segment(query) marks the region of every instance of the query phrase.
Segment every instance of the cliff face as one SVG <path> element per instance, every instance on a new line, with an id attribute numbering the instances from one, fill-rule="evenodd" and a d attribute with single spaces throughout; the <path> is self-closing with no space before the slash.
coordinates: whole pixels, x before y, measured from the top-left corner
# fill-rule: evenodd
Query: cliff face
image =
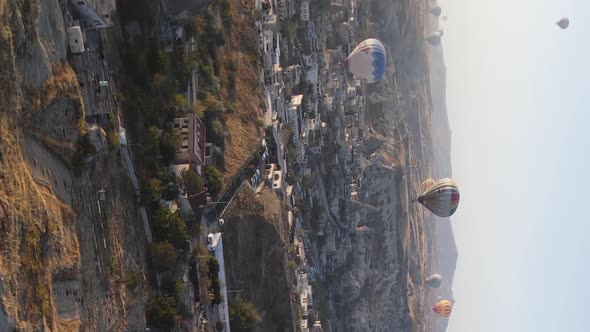
<path id="1" fill-rule="evenodd" d="M 80 133 L 86 129 L 83 104 L 76 75 L 67 62 L 66 38 L 62 2 L 55 0 L 22 1 L 0 0 L 0 229 L 2 240 L 0 244 L 0 330 L 45 331 L 75 331 L 81 328 L 92 330 L 119 330 L 124 326 L 133 326 L 133 330 L 145 328 L 141 298 L 133 305 L 126 304 L 142 290 L 129 290 L 123 283 L 132 273 L 141 276 L 143 267 L 143 243 L 135 229 L 134 196 L 128 194 L 130 185 L 117 160 L 115 152 L 107 152 L 86 163 L 82 175 L 77 177 L 72 174 L 70 162 Z M 98 212 L 96 192 L 104 187 L 109 194 Z"/>

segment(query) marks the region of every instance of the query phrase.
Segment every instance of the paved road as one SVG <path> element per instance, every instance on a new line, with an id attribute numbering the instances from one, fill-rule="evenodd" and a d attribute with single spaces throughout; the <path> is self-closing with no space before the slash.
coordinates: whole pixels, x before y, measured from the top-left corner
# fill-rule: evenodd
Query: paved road
<path id="1" fill-rule="evenodd" d="M 139 182 L 136 175 L 133 162 L 131 158 L 130 153 L 126 145 L 121 147 L 122 152 L 126 163 L 128 172 L 134 188 L 136 192 L 137 197 L 139 197 L 140 191 Z M 141 206 L 140 205 L 139 210 L 141 219 L 143 223 L 146 236 L 148 243 L 152 243 L 153 239 L 145 207 Z"/>

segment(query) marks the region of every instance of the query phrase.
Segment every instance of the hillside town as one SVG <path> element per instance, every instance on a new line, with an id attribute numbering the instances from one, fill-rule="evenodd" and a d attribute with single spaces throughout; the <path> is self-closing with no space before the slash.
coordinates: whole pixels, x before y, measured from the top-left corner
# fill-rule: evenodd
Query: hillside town
<path id="1" fill-rule="evenodd" d="M 90 165 L 115 157 L 130 179 L 136 211 L 147 246 L 149 270 L 126 279 L 124 262 L 115 260 L 111 247 L 121 246 L 112 239 L 113 230 L 106 226 L 114 214 L 108 203 L 111 188 L 100 188 L 96 195 L 99 218 L 92 219 L 93 256 L 97 274 L 109 274 L 105 289 L 123 280 L 134 290 L 143 282 L 154 285 L 146 311 L 146 330 L 205 331 L 231 331 L 233 322 L 249 307 L 241 295 L 245 292 L 228 267 L 228 250 L 232 250 L 226 231 L 235 218 L 230 211 L 243 191 L 260 196 L 272 192 L 278 203 L 280 228 L 287 229 L 288 237 L 284 244 L 285 267 L 293 308 L 291 318 L 296 331 L 323 331 L 333 310 L 318 300 L 318 293 L 332 301 L 333 294 L 321 285 L 346 259 L 338 252 L 351 246 L 351 233 L 362 230 L 360 209 L 348 209 L 367 200 L 360 193 L 366 166 L 370 164 L 372 150 L 365 137 L 372 131 L 366 119 L 367 85 L 343 67 L 343 60 L 362 39 L 360 21 L 366 5 L 356 0 L 257 0 L 251 4 L 255 40 L 245 42 L 256 46 L 257 56 L 252 57 L 258 71 L 257 84 L 261 92 L 260 109 L 235 110 L 235 72 L 249 60 L 246 50 L 237 58 L 226 54 L 222 65 L 218 65 L 220 55 L 212 48 L 229 45 L 231 20 L 238 20 L 228 0 L 213 4 L 175 0 L 155 0 L 152 17 L 148 20 L 112 1 L 79 0 L 71 2 L 63 9 L 70 63 L 78 82 L 84 113 L 80 138 L 72 162 L 74 175 L 89 174 Z M 228 128 L 227 115 L 242 111 L 240 122 L 256 122 L 256 130 L 248 133 L 236 149 L 245 159 L 232 158 L 227 142 L 236 138 Z M 69 300 L 57 302 L 57 312 L 72 319 L 81 319 L 82 305 Z M 79 281 L 53 287 L 56 294 L 70 294 L 62 287 L 80 288 Z M 172 303 L 176 313 L 165 317 L 158 310 Z M 122 25 L 120 36 L 110 31 L 117 23 Z M 125 49 L 113 50 L 117 37 Z M 68 195 L 65 188 L 52 189 L 64 197 Z M 144 62 L 136 61 L 131 55 L 144 54 Z M 149 30 L 157 37 L 151 40 L 142 35 Z M 321 250 L 317 245 L 318 237 L 324 238 Z M 123 66 L 126 74 L 115 71 Z M 103 326 L 118 326 L 109 321 Z M 67 137 L 65 131 L 54 135 Z M 142 322 L 133 327 L 143 329 Z"/>

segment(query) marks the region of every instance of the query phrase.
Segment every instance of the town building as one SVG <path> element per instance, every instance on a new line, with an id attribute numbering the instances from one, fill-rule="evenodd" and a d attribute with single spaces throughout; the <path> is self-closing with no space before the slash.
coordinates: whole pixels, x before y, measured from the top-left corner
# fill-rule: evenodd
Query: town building
<path id="1" fill-rule="evenodd" d="M 174 133 L 180 137 L 180 144 L 177 151 L 176 160 L 176 164 L 190 164 L 192 169 L 202 176 L 205 163 L 206 128 L 203 122 L 196 115 L 191 113 L 190 116 L 174 119 Z"/>
<path id="2" fill-rule="evenodd" d="M 310 17 L 310 5 L 309 0 L 303 0 L 301 1 L 300 14 L 300 20 L 304 22 L 305 22 L 309 21 Z"/>
<path id="3" fill-rule="evenodd" d="M 226 281 L 224 259 L 223 250 L 222 233 L 209 233 L 207 236 L 207 247 L 210 252 L 212 252 L 219 263 L 219 271 L 218 275 L 220 283 L 221 302 L 218 306 L 219 316 L 219 320 L 223 322 L 225 326 L 224 331 L 230 332 L 230 326 L 228 305 L 227 298 L 227 288 Z"/>
<path id="4" fill-rule="evenodd" d="M 69 26 L 66 30 L 68 39 L 69 51 L 74 54 L 79 54 L 85 51 L 82 31 L 79 25 Z"/>
<path id="5" fill-rule="evenodd" d="M 103 16 L 99 14 L 97 9 L 87 0 L 71 0 L 72 5 L 76 11 L 82 18 L 84 22 L 88 28 L 102 29 L 110 27 L 112 25 L 108 16 L 108 14 Z"/>

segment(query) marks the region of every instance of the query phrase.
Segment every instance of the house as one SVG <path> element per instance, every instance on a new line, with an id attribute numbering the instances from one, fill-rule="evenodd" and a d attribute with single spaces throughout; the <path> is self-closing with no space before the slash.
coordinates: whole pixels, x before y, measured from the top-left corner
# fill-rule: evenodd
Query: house
<path id="1" fill-rule="evenodd" d="M 206 128 L 202 121 L 195 114 L 191 114 L 187 117 L 178 118 L 174 119 L 174 128 L 175 132 L 180 138 L 180 145 L 178 148 L 176 158 L 176 164 L 184 164 L 189 163 L 194 170 L 202 177 L 205 161 Z"/>
<path id="2" fill-rule="evenodd" d="M 280 191 L 283 189 L 284 181 L 283 176 L 283 172 L 280 170 L 276 170 L 273 172 L 272 185 L 272 189 L 276 191 Z"/>
<path id="3" fill-rule="evenodd" d="M 300 84 L 303 73 L 303 69 L 301 65 L 293 65 L 284 69 L 283 72 L 284 82 L 287 87 L 292 88 Z"/>
<path id="4" fill-rule="evenodd" d="M 304 22 L 305 22 L 309 21 L 310 17 L 310 11 L 309 0 L 303 0 L 301 1 L 300 14 L 300 20 Z"/>
<path id="5" fill-rule="evenodd" d="M 107 14 L 103 16 L 99 14 L 97 9 L 91 5 L 91 3 L 87 0 L 72 0 L 71 3 L 75 10 L 82 18 L 84 22 L 89 28 L 102 29 L 110 27 L 112 25 L 109 18 L 109 15 Z"/>
<path id="6" fill-rule="evenodd" d="M 323 332 L 322 326 L 320 321 L 315 321 L 313 325 L 309 330 L 311 332 Z"/>
<path id="7" fill-rule="evenodd" d="M 83 39 L 82 31 L 79 25 L 75 25 L 67 28 L 66 33 L 67 31 L 68 43 L 70 52 L 74 54 L 79 54 L 85 51 Z"/>
<path id="8" fill-rule="evenodd" d="M 297 95 L 292 97 L 291 101 L 287 108 L 286 117 L 286 123 L 290 125 L 293 129 L 293 142 L 296 148 L 296 162 L 301 164 L 304 160 L 304 147 L 301 142 L 302 134 L 304 137 L 305 129 L 305 124 L 303 121 L 303 109 L 302 105 L 303 99 L 303 95 Z"/>
<path id="9" fill-rule="evenodd" d="M 295 205 L 295 196 L 293 192 L 293 186 L 291 185 L 287 185 L 286 190 L 287 203 L 292 207 L 296 206 Z M 292 226 L 291 223 L 288 225 Z M 290 212 L 291 214 L 293 213 L 291 212 Z"/>

